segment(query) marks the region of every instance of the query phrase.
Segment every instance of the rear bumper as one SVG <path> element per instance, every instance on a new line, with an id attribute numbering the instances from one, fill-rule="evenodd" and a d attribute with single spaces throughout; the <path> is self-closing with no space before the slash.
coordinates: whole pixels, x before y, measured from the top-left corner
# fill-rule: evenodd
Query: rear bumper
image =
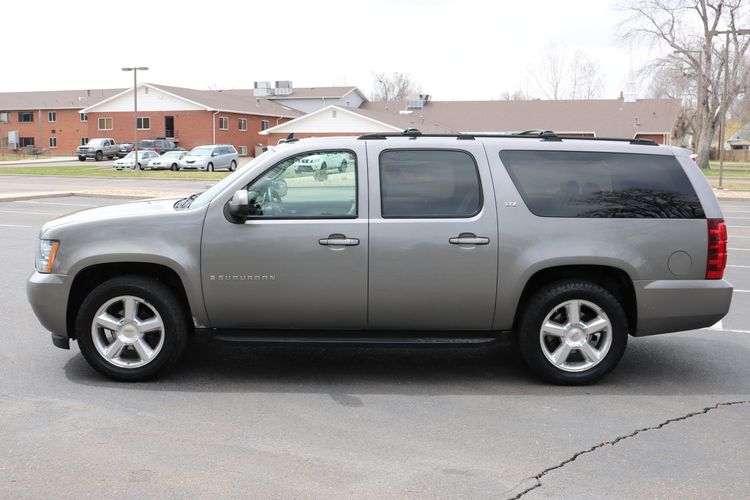
<path id="1" fill-rule="evenodd" d="M 643 336 L 709 327 L 723 318 L 729 310 L 732 298 L 733 286 L 725 280 L 659 280 L 657 281 L 635 281 L 634 285 L 638 307 L 638 325 L 634 336 Z"/>
<path id="2" fill-rule="evenodd" d="M 68 335 L 66 322 L 67 302 L 69 291 L 69 277 L 64 275 L 46 274 L 34 272 L 27 281 L 27 298 L 34 313 L 44 328 L 52 332 L 53 342 L 58 347 L 67 348 Z"/>

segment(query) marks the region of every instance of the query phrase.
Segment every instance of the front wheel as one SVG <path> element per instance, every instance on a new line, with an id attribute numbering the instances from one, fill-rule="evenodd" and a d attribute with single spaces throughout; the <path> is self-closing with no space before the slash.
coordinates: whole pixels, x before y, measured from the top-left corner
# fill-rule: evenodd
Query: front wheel
<path id="1" fill-rule="evenodd" d="M 78 160 L 82 162 L 85 161 L 86 161 L 86 157 L 84 156 L 78 156 Z"/>
<path id="2" fill-rule="evenodd" d="M 139 276 L 122 276 L 105 282 L 94 289 L 84 300 L 79 310 L 76 321 L 76 333 L 80 349 L 87 362 L 100 373 L 119 381 L 135 381 L 147 379 L 167 369 L 177 361 L 184 350 L 190 325 L 180 301 L 172 290 L 158 281 Z"/>
<path id="3" fill-rule="evenodd" d="M 343 159 L 339 167 L 339 172 L 342 173 L 346 171 L 348 166 L 347 161 L 346 159 Z"/>
<path id="4" fill-rule="evenodd" d="M 177 165 L 176 163 L 173 163 L 170 168 L 171 171 L 175 171 L 178 170 Z"/>
<path id="5" fill-rule="evenodd" d="M 519 322 L 520 346 L 525 361 L 535 374 L 549 382 L 564 385 L 581 385 L 595 382 L 607 374 L 619 363 L 627 344 L 627 319 L 621 302 L 608 290 L 592 282 L 573 280 L 556 282 L 542 288 L 532 295 L 521 314 Z"/>
<path id="6" fill-rule="evenodd" d="M 95 161 L 102 161 L 103 157 L 103 153 L 101 151 L 97 151 L 95 154 Z"/>
<path id="7" fill-rule="evenodd" d="M 214 171 L 214 165 L 211 163 L 209 163 L 206 168 L 207 171 L 212 172 Z"/>

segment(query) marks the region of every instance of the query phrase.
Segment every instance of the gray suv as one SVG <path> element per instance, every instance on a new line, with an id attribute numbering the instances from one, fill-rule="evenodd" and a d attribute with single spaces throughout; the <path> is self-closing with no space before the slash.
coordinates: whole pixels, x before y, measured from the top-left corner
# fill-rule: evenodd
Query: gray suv
<path id="1" fill-rule="evenodd" d="M 47 223 L 40 232 L 35 271 L 28 280 L 28 300 L 56 346 L 67 349 L 74 338 L 91 366 L 117 380 L 143 380 L 165 370 L 179 358 L 189 337 L 198 332 L 219 340 L 252 343 L 475 345 L 490 342 L 509 332 L 517 338 L 525 361 L 536 374 L 551 383 L 580 384 L 595 382 L 615 367 L 623 354 L 628 338 L 708 327 L 728 313 L 733 289 L 723 278 L 727 255 L 727 233 L 721 210 L 708 183 L 685 150 L 637 140 L 587 140 L 547 134 L 511 136 L 427 136 L 411 130 L 403 134 L 291 140 L 270 149 L 207 190 L 178 200 L 150 200 L 78 212 Z M 309 158 L 326 159 L 346 160 L 347 170 L 332 169 L 324 176 L 295 168 Z"/>

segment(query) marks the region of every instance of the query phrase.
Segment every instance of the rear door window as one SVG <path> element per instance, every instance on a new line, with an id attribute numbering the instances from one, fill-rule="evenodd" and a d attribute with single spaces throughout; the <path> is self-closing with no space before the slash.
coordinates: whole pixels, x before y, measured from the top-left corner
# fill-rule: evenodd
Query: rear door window
<path id="1" fill-rule="evenodd" d="M 465 151 L 445 150 L 386 150 L 380 154 L 380 181 L 382 218 L 452 218 L 471 217 L 479 213 L 482 204 L 481 187 L 476 163 L 471 155 Z"/>
<path id="2" fill-rule="evenodd" d="M 499 153 L 501 159 L 528 208 L 537 216 L 552 217 L 609 218 L 705 218 L 701 204 L 687 176 L 675 157 L 663 155 L 593 152 L 506 150 Z"/>

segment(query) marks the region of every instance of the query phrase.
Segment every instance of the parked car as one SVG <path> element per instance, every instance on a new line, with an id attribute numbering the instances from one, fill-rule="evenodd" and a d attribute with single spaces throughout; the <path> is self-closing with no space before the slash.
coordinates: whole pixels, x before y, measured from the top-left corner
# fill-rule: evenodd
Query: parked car
<path id="1" fill-rule="evenodd" d="M 238 151 L 231 145 L 219 145 L 207 145 L 195 147 L 181 160 L 179 165 L 180 169 L 195 169 L 207 171 L 212 171 L 226 168 L 230 171 L 234 171 L 238 165 L 239 159 Z"/>
<path id="2" fill-rule="evenodd" d="M 117 170 L 128 169 L 138 169 L 143 170 L 145 165 L 152 159 L 160 156 L 155 151 L 139 150 L 137 153 L 138 158 L 136 162 L 136 152 L 132 151 L 122 158 L 117 160 L 113 163 L 113 168 Z"/>
<path id="3" fill-rule="evenodd" d="M 558 384 L 594 383 L 613 369 L 623 356 L 629 335 L 637 337 L 712 326 L 728 313 L 734 287 L 723 278 L 727 257 L 727 232 L 721 209 L 708 182 L 684 149 L 638 140 L 574 139 L 553 134 L 429 136 L 411 130 L 402 135 L 375 134 L 357 137 L 304 139 L 277 145 L 203 192 L 180 199 L 150 200 L 76 212 L 44 224 L 36 252 L 36 270 L 28 280 L 27 294 L 33 310 L 58 347 L 67 348 L 75 338 L 85 359 L 98 371 L 117 380 L 142 380 L 164 371 L 180 358 L 189 336 L 198 333 L 219 340 L 264 343 L 479 345 L 512 333 L 528 366 L 543 379 Z M 343 158 L 356 175 L 333 176 L 312 183 L 294 171 L 307 157 Z M 669 348 L 663 342 L 644 345 L 640 350 Z"/>
<path id="4" fill-rule="evenodd" d="M 163 155 L 152 158 L 144 168 L 153 170 L 164 169 L 168 169 L 174 171 L 179 170 L 179 161 L 188 153 L 184 151 L 171 151 L 163 154 Z"/>
<path id="5" fill-rule="evenodd" d="M 120 143 L 118 147 L 117 157 L 119 158 L 123 158 L 124 157 L 133 150 L 134 143 L 130 142 L 126 142 L 128 143 Z"/>
<path id="6" fill-rule="evenodd" d="M 178 147 L 173 141 L 165 139 L 150 139 L 148 140 L 144 140 L 138 141 L 138 149 L 151 150 L 156 152 L 161 155 L 169 151 L 179 151 L 185 149 Z"/>
<path id="7" fill-rule="evenodd" d="M 108 138 L 96 138 L 88 141 L 86 145 L 79 146 L 76 151 L 76 155 L 80 161 L 84 161 L 88 158 L 93 158 L 97 161 L 101 161 L 105 157 L 112 159 L 117 156 L 118 146 L 114 139 Z"/>
<path id="8" fill-rule="evenodd" d="M 334 155 L 327 154 L 313 155 L 299 160 L 294 166 L 296 173 L 308 172 L 312 172 L 322 176 L 326 175 L 329 171 L 337 170 L 342 173 L 346 171 L 348 167 L 348 154 L 343 153 L 333 154 Z"/>

